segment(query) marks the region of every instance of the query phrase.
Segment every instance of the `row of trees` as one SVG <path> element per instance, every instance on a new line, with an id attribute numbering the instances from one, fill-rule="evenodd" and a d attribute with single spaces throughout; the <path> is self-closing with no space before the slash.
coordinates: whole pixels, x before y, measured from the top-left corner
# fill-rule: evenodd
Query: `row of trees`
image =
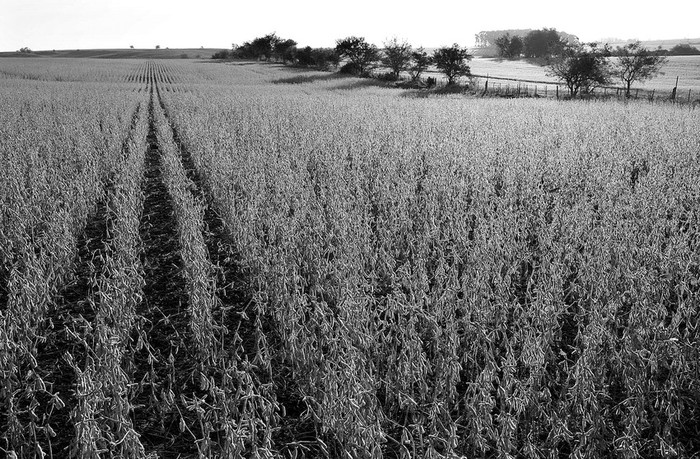
<path id="1" fill-rule="evenodd" d="M 517 59 L 521 57 L 530 58 L 550 58 L 561 55 L 569 46 L 578 42 L 578 38 L 569 34 L 557 31 L 553 28 L 545 28 L 540 30 L 506 31 L 495 38 L 490 38 L 492 33 L 480 32 L 484 36 L 476 35 L 480 43 L 486 43 L 481 47 L 495 46 L 498 56 L 509 59 Z M 658 48 L 652 52 L 661 55 L 700 55 L 700 50 L 688 44 L 679 44 L 668 50 Z M 639 42 L 635 41 L 611 51 L 613 56 L 625 51 L 626 45 Z M 491 39 L 492 43 L 487 40 Z"/>
<path id="2" fill-rule="evenodd" d="M 624 46 L 613 49 L 607 45 L 600 47 L 597 43 L 582 44 L 575 40 L 563 37 L 554 29 L 545 29 L 529 31 L 524 37 L 506 32 L 494 40 L 500 56 L 505 58 L 514 59 L 522 57 L 535 58 L 544 58 L 548 66 L 548 75 L 556 77 L 565 83 L 571 96 L 590 93 L 595 87 L 611 83 L 615 77 L 624 84 L 627 97 L 630 97 L 631 85 L 635 82 L 641 82 L 654 77 L 667 61 L 660 49 L 651 51 L 641 45 L 639 41 L 632 42 Z"/>
<path id="3" fill-rule="evenodd" d="M 430 54 L 422 47 L 414 49 L 410 44 L 395 38 L 385 42 L 382 49 L 366 41 L 364 37 L 352 36 L 337 40 L 335 48 L 297 48 L 295 40 L 279 38 L 274 32 L 238 46 L 234 45 L 231 50 L 224 50 L 213 54 L 212 59 L 226 59 L 235 58 L 269 60 L 322 69 L 337 68 L 343 59 L 348 62 L 341 68 L 343 72 L 366 76 L 381 64 L 389 69 L 387 79 L 398 80 L 402 72 L 407 72 L 412 81 L 417 81 L 428 68 L 433 65 L 445 75 L 449 84 L 454 84 L 460 76 L 469 76 L 470 69 L 467 63 L 472 57 L 468 50 L 456 44 L 438 49 Z"/>
<path id="4" fill-rule="evenodd" d="M 615 58 L 611 59 L 613 52 L 608 45 L 600 46 L 596 43 L 568 45 L 556 58 L 550 60 L 548 66 L 548 75 L 556 77 L 565 83 L 571 96 L 590 93 L 597 87 L 611 83 L 615 77 L 622 82 L 626 91 L 626 96 L 630 97 L 631 85 L 635 82 L 643 82 L 656 76 L 667 61 L 667 58 L 642 46 L 640 42 L 636 41 L 614 50 Z"/>
<path id="5" fill-rule="evenodd" d="M 495 44 L 501 57 L 512 58 L 516 58 L 522 55 L 529 58 L 549 58 L 561 54 L 568 45 L 577 41 L 577 40 L 570 41 L 561 37 L 559 33 L 554 29 L 549 29 L 545 28 L 540 30 L 533 30 L 523 37 L 507 33 L 499 37 L 495 40 Z"/>
<path id="6" fill-rule="evenodd" d="M 408 73 L 412 81 L 417 81 L 425 71 L 434 66 L 446 76 L 448 85 L 455 84 L 461 76 L 470 76 L 469 62 L 473 57 L 467 49 L 455 44 L 437 49 L 430 54 L 422 47 L 415 49 L 408 43 L 394 38 L 386 42 L 381 49 L 367 41 L 362 37 L 352 36 L 337 40 L 335 48 L 297 48 L 295 40 L 281 38 L 272 33 L 214 55 L 215 59 L 238 58 L 273 60 L 322 69 L 337 68 L 344 59 L 347 63 L 340 68 L 343 72 L 367 76 L 381 64 L 389 71 L 383 75 L 387 79 L 398 80 L 403 72 Z M 569 38 L 562 38 L 555 29 L 532 30 L 523 38 L 507 33 L 495 40 L 499 48 L 509 55 L 515 57 L 524 54 L 534 57 L 544 57 L 547 61 L 548 75 L 556 77 L 566 85 L 571 97 L 590 93 L 597 87 L 611 83 L 615 77 L 624 84 L 628 98 L 633 83 L 645 81 L 657 75 L 667 59 L 658 53 L 645 48 L 637 41 L 612 50 L 608 45 L 602 47 L 595 43 L 583 44 Z"/>
<path id="7" fill-rule="evenodd" d="M 240 46 L 233 44 L 231 50 L 222 50 L 212 55 L 212 59 L 229 59 L 233 58 L 250 59 L 259 59 L 268 60 L 272 59 L 285 62 L 289 61 L 293 59 L 293 54 L 296 49 L 297 42 L 291 39 L 286 39 L 279 37 L 273 32 L 262 37 L 258 37 L 251 41 L 245 42 Z"/>
<path id="8" fill-rule="evenodd" d="M 483 31 L 475 35 L 475 41 L 478 53 L 485 57 L 499 55 L 505 57 L 525 55 L 526 57 L 539 58 L 547 57 L 559 53 L 566 44 L 578 42 L 578 37 L 552 28 L 536 29 L 515 29 Z"/>
<path id="9" fill-rule="evenodd" d="M 394 80 L 399 79 L 402 72 L 406 72 L 410 75 L 412 82 L 418 80 L 424 71 L 433 65 L 446 76 L 449 84 L 454 84 L 459 77 L 470 75 L 470 68 L 467 63 L 473 57 L 466 48 L 462 48 L 457 44 L 447 47 L 437 48 L 431 55 L 422 47 L 415 49 L 408 43 L 394 38 L 384 43 L 384 48 L 380 50 L 377 46 L 366 42 L 364 37 L 351 36 L 346 38 L 337 40 L 335 50 L 340 57 L 348 59 L 351 72 L 362 75 L 366 75 L 381 63 L 389 69 L 388 78 Z"/>
<path id="10" fill-rule="evenodd" d="M 352 73 L 366 75 L 380 64 L 389 69 L 389 73 L 385 75 L 388 79 L 398 80 L 402 72 L 408 73 L 412 81 L 417 81 L 428 68 L 433 65 L 446 76 L 449 84 L 454 84 L 460 76 L 470 76 L 470 68 L 467 63 L 473 57 L 466 48 L 462 48 L 457 44 L 447 47 L 442 47 L 435 50 L 430 54 L 422 47 L 415 49 L 408 43 L 394 38 L 386 42 L 381 50 L 376 46 L 365 41 L 364 37 L 351 36 L 346 38 L 337 40 L 335 50 L 338 56 L 348 59 L 349 63 L 345 68 Z"/>
<path id="11" fill-rule="evenodd" d="M 678 56 L 687 55 L 700 55 L 700 49 L 689 44 L 678 44 L 673 47 L 667 51 L 663 50 L 661 53 L 673 56 L 678 55 Z"/>

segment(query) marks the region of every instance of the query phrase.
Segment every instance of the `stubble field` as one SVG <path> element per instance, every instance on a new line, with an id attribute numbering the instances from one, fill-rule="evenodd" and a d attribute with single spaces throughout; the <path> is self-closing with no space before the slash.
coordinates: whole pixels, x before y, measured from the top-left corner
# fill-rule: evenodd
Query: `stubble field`
<path id="1" fill-rule="evenodd" d="M 429 458 L 696 457 L 700 454 L 700 135 L 700 111 L 672 105 L 451 97 L 414 98 L 399 90 L 365 85 L 362 81 L 257 64 L 233 65 L 180 61 L 4 60 L 0 61 L 0 329 L 0 452 L 21 457 L 425 457 Z"/>

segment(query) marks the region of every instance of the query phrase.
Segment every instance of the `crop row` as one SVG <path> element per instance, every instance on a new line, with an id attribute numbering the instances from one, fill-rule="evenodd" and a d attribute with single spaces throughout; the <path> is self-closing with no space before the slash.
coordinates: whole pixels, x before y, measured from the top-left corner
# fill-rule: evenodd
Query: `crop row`
<path id="1" fill-rule="evenodd" d="M 95 315 L 81 340 L 85 347 L 85 362 L 76 361 L 70 353 L 65 357 L 76 373 L 76 406 L 71 416 L 76 430 L 72 455 L 79 457 L 97 457 L 106 453 L 118 457 L 144 457 L 144 451 L 131 420 L 133 408 L 130 402 L 132 391 L 132 380 L 127 370 L 131 366 L 135 349 L 148 344 L 142 335 L 136 334 L 136 343 L 133 332 L 138 325 L 137 308 L 141 301 L 144 282 L 140 265 L 140 250 L 139 227 L 143 204 L 142 182 L 147 124 L 145 110 L 138 119 L 133 134 L 126 147 L 126 155 L 106 197 L 107 238 L 100 270 L 93 273 L 94 295 L 89 300 Z"/>
<path id="2" fill-rule="evenodd" d="M 3 185 L 2 190 L 3 214 L 0 229 L 0 282 L 2 291 L 0 309 L 0 346 L 3 350 L 0 362 L 2 415 L 0 419 L 4 449 L 17 449 L 21 455 L 38 454 L 42 444 L 50 446 L 56 426 L 50 418 L 52 412 L 63 408 L 67 395 L 54 390 L 53 383 L 40 363 L 47 339 L 54 336 L 53 330 L 59 293 L 75 280 L 75 262 L 78 250 L 77 242 L 114 174 L 131 135 L 131 127 L 138 115 L 137 100 L 118 94 L 79 93 L 80 88 L 70 85 L 62 93 L 45 87 L 39 94 L 24 94 L 24 101 L 15 95 L 4 113 L 9 117 L 2 130 Z M 64 124 L 65 119 L 75 120 L 75 124 Z"/>
<path id="3" fill-rule="evenodd" d="M 161 108 L 157 104 L 154 112 L 158 141 L 162 154 L 163 178 L 172 201 L 177 224 L 183 275 L 187 286 L 189 322 L 199 364 L 199 379 L 201 387 L 206 390 L 203 406 L 199 413 L 203 436 L 197 443 L 201 455 L 221 454 L 226 457 L 237 457 L 242 454 L 270 455 L 271 430 L 274 425 L 276 413 L 274 396 L 263 383 L 269 362 L 265 363 L 266 353 L 263 336 L 255 361 L 249 361 L 238 329 L 227 328 L 236 312 L 222 306 L 219 293 L 222 289 L 216 286 L 216 271 L 220 268 L 212 263 L 205 240 L 204 214 L 205 210 L 202 192 L 187 176 L 181 161 L 181 153 L 173 138 L 173 134 Z"/>

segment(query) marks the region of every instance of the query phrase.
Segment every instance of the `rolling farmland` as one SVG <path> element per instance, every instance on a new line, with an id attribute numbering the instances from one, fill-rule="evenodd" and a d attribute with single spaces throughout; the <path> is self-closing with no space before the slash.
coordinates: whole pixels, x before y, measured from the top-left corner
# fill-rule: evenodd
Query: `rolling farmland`
<path id="1" fill-rule="evenodd" d="M 677 82 L 675 77 L 679 77 L 678 92 L 679 96 L 687 96 L 689 90 L 691 91 L 693 100 L 700 97 L 700 56 L 669 56 L 667 64 L 663 68 L 661 74 L 650 80 L 634 84 L 633 89 L 639 89 L 647 91 L 656 90 L 656 94 L 668 96 Z M 470 64 L 472 74 L 479 75 L 482 80 L 487 76 L 497 79 L 491 80 L 497 84 L 499 79 L 509 79 L 514 81 L 525 80 L 531 82 L 539 82 L 541 90 L 546 84 L 550 89 L 557 85 L 557 79 L 547 75 L 547 68 L 530 63 L 525 60 L 507 60 L 491 58 L 475 58 Z M 613 80 L 612 86 L 621 86 L 620 80 Z M 442 78 L 438 72 L 431 72 L 431 75 Z"/>
<path id="2" fill-rule="evenodd" d="M 18 457 L 266 457 L 425 458 L 698 457 L 700 448 L 700 111 L 668 104 L 404 96 L 409 92 L 366 85 L 363 81 L 265 65 L 205 64 L 180 60 L 36 60 L 0 60 L 0 282 L 0 452 Z"/>

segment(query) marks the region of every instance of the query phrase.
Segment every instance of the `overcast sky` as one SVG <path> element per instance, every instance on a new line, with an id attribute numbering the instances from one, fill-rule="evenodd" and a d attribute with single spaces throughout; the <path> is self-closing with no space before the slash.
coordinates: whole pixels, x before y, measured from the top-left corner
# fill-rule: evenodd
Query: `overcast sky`
<path id="1" fill-rule="evenodd" d="M 292 38 L 302 45 L 332 47 L 336 39 L 351 35 L 361 36 L 378 45 L 390 37 L 405 39 L 415 46 L 435 47 L 455 43 L 473 47 L 475 34 L 483 30 L 552 27 L 590 41 L 614 37 L 625 39 L 636 38 L 643 40 L 700 37 L 700 0 L 686 0 L 655 2 L 649 6 L 639 1 L 591 0 L 584 2 L 564 2 L 560 0 L 535 0 L 528 2 L 513 0 L 404 0 L 400 1 L 364 0 L 340 1 L 302 0 L 297 2 L 286 0 L 202 0 L 196 1 L 158 0 L 0 0 L 0 51 L 13 51 L 25 46 L 34 50 L 57 49 L 123 48 L 133 45 L 137 48 L 168 47 L 201 47 L 225 48 L 271 32 L 285 38 Z"/>

